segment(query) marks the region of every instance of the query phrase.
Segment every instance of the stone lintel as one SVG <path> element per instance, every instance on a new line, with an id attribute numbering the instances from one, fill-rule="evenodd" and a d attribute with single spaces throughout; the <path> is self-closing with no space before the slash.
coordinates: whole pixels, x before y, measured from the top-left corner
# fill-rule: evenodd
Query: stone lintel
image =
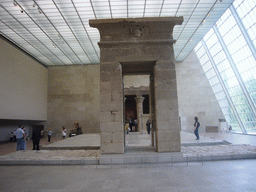
<path id="1" fill-rule="evenodd" d="M 110 41 L 98 42 L 99 47 L 102 48 L 111 48 L 121 46 L 133 45 L 138 46 L 139 43 L 139 45 L 143 45 L 150 44 L 151 46 L 153 45 L 157 45 L 161 44 L 166 45 L 172 45 L 177 41 L 172 39 L 154 40 L 143 40 L 135 39 L 137 40 L 131 39 L 133 40 L 125 41 Z"/>
<path id="2" fill-rule="evenodd" d="M 133 23 L 140 24 L 152 22 L 152 23 L 167 22 L 172 24 L 173 25 L 181 25 L 183 21 L 183 17 L 182 16 L 180 17 L 151 17 L 133 18 L 126 18 L 108 19 L 101 19 L 89 20 L 89 25 L 92 27 L 96 27 L 102 24 L 110 24 L 129 23 Z"/>
<path id="3" fill-rule="evenodd" d="M 89 24 L 90 26 L 98 29 L 100 33 L 101 39 L 99 44 L 100 46 L 104 44 L 104 42 L 111 42 L 112 45 L 115 45 L 117 43 L 114 41 L 120 42 L 124 42 L 124 44 L 131 42 L 135 43 L 139 40 L 140 44 L 144 42 L 157 42 L 162 40 L 164 41 L 173 39 L 173 29 L 175 25 L 181 25 L 183 21 L 183 17 L 146 17 L 142 18 L 137 18 L 107 19 L 103 19 L 89 20 Z"/>
<path id="4" fill-rule="evenodd" d="M 125 94 L 136 95 L 143 95 L 144 93 L 148 94 L 149 94 L 149 86 L 140 86 L 138 87 L 132 86 L 128 87 L 125 87 L 124 90 Z M 141 93 L 142 91 L 143 93 Z"/>

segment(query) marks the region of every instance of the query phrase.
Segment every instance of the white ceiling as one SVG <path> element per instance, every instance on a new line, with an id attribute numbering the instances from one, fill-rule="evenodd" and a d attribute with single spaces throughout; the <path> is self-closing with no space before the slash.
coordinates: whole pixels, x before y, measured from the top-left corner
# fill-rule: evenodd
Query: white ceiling
<path id="1" fill-rule="evenodd" d="M 96 19 L 125 18 L 144 17 L 161 17 L 184 16 L 184 24 L 175 26 L 173 36 L 177 41 L 174 45 L 175 61 L 183 61 L 212 26 L 230 5 L 234 0 L 13 0 L 0 0 L 0 32 L 2 36 L 9 40 L 41 63 L 47 66 L 54 65 L 93 64 L 99 63 L 100 53 L 97 43 L 100 39 L 98 30 L 89 26 L 89 19 Z"/>

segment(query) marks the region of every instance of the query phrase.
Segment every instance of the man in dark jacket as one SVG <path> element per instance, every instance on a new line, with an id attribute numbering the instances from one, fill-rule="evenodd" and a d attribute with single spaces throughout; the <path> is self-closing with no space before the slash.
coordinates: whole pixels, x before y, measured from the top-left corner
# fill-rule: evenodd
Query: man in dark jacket
<path id="1" fill-rule="evenodd" d="M 39 143 L 41 136 L 41 130 L 38 128 L 34 127 L 33 130 L 32 134 L 33 146 L 33 150 L 39 150 Z"/>

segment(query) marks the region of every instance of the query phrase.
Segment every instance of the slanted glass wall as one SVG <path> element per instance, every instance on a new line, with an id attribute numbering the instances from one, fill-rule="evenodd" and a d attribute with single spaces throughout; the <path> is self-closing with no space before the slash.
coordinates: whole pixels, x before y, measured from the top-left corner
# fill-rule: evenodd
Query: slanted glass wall
<path id="1" fill-rule="evenodd" d="M 236 0 L 232 5 L 205 36 L 201 42 L 196 46 L 195 50 L 202 66 L 211 85 L 225 117 L 229 125 L 231 125 L 233 131 L 237 133 L 252 134 L 256 134 L 256 53 L 256 1 L 252 0 Z"/>

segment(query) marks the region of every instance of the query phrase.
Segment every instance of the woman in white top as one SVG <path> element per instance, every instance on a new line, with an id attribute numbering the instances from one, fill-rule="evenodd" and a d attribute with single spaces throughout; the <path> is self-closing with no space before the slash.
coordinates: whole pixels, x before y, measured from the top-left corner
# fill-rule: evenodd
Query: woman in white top
<path id="1" fill-rule="evenodd" d="M 66 130 L 64 126 L 62 128 L 62 136 L 64 140 L 66 136 Z"/>

